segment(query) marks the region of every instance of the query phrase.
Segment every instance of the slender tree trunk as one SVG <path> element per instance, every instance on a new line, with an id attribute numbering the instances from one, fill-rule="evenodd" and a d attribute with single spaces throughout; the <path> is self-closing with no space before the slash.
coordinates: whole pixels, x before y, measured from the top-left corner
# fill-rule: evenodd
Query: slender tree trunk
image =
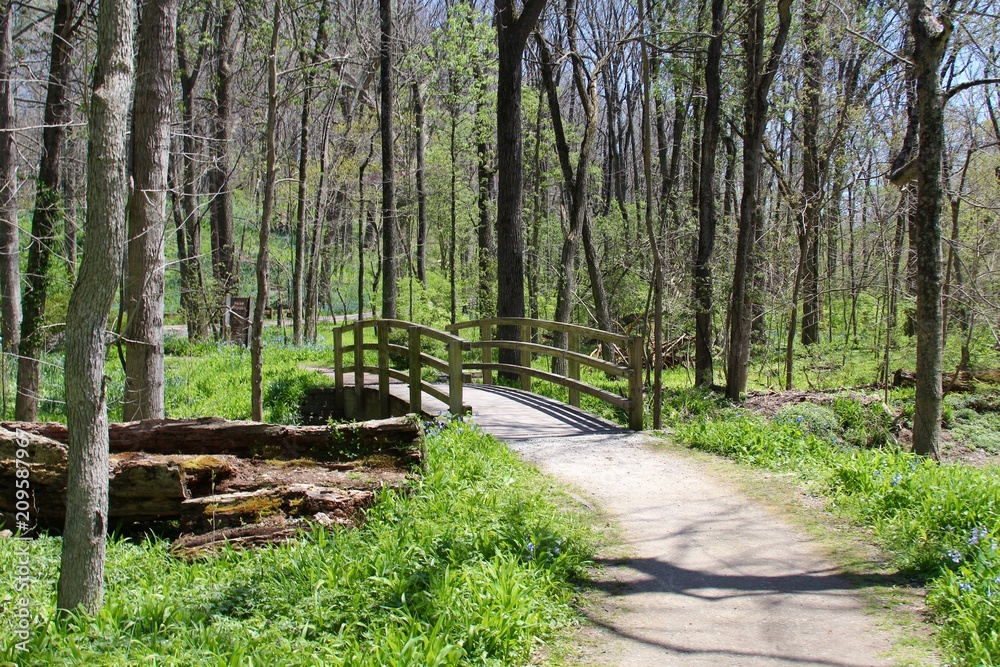
<path id="1" fill-rule="evenodd" d="M 416 189 L 418 212 L 418 220 L 416 246 L 417 264 L 417 279 L 427 288 L 426 257 L 426 251 L 428 231 L 427 204 L 427 196 L 425 184 L 425 167 L 426 137 L 424 107 L 421 86 L 417 81 L 413 83 L 413 101 L 415 121 L 416 141 Z"/>
<path id="2" fill-rule="evenodd" d="M 68 467 L 66 512 L 57 603 L 59 609 L 74 610 L 80 607 L 92 615 L 101 607 L 108 512 L 108 426 L 105 379 L 106 333 L 107 318 L 117 288 L 123 253 L 128 175 L 126 169 L 129 100 L 133 82 L 133 44 L 134 4 L 129 0 L 104 0 L 100 6 L 97 30 L 97 49 L 93 89 L 90 101 L 86 233 L 88 242 L 68 308 L 66 334 L 66 404 L 68 435 Z"/>
<path id="3" fill-rule="evenodd" d="M 274 205 L 276 178 L 276 156 L 277 96 L 277 50 L 281 19 L 281 1 L 277 0 L 274 5 L 270 46 L 268 57 L 268 106 L 265 136 L 266 166 L 264 180 L 264 190 L 259 245 L 256 267 L 257 294 L 254 307 L 251 337 L 251 418 L 256 421 L 263 421 L 262 368 L 262 333 L 264 322 L 264 311 L 268 304 L 269 296 L 268 276 L 269 268 L 269 244 L 271 221 Z"/>
<path id="4" fill-rule="evenodd" d="M 768 94 L 783 51 L 791 21 L 791 0 L 778 0 L 779 23 L 767 62 L 764 62 L 765 16 L 765 3 L 761 0 L 750 9 L 747 16 L 747 28 L 744 38 L 746 76 L 744 110 L 743 188 L 732 289 L 729 346 L 727 369 L 727 396 L 732 400 L 739 400 L 747 385 L 754 303 L 752 270 L 754 261 L 755 245 L 761 224 L 759 198 L 762 149 L 769 105 Z"/>
<path id="5" fill-rule="evenodd" d="M 143 6 L 139 35 L 132 143 L 133 147 L 132 170 L 133 188 L 128 211 L 128 268 L 125 298 L 127 312 L 124 415 L 125 421 L 164 418 L 164 384 L 163 335 L 167 173 L 169 165 L 171 112 L 173 99 L 174 48 L 179 0 L 148 0 Z"/>
<path id="6" fill-rule="evenodd" d="M 478 273 L 479 279 L 478 284 L 477 307 L 479 318 L 493 317 L 495 311 L 493 289 L 496 279 L 494 268 L 496 249 L 490 212 L 490 206 L 493 196 L 494 173 L 490 163 L 490 149 L 487 139 L 488 130 L 485 122 L 481 118 L 481 102 L 477 101 L 476 110 L 476 126 L 474 130 L 477 137 L 476 149 L 477 157 L 477 186 L 478 221 L 477 226 Z"/>
<path id="7" fill-rule="evenodd" d="M 917 200 L 914 218 L 917 245 L 916 308 L 916 325 L 917 343 L 913 449 L 915 453 L 937 457 L 939 450 L 942 402 L 941 366 L 943 349 L 941 284 L 942 276 L 941 239 L 941 216 L 943 199 L 942 174 L 942 159 L 944 148 L 944 98 L 941 87 L 940 74 L 941 64 L 952 28 L 950 17 L 937 17 L 927 0 L 908 0 L 911 30 L 914 41 L 914 60 L 919 123 Z"/>
<path id="8" fill-rule="evenodd" d="M 0 332 L 3 350 L 16 353 L 20 337 L 21 309 L 19 228 L 17 218 L 17 173 L 14 155 L 14 130 L 16 123 L 14 103 L 14 88 L 11 77 L 13 63 L 12 41 L 14 4 L 12 0 L 5 0 L 0 6 Z"/>
<path id="9" fill-rule="evenodd" d="M 52 40 L 51 57 L 42 138 L 42 152 L 36 186 L 36 199 L 31 228 L 31 239 L 28 246 L 27 285 L 22 298 L 22 317 L 19 348 L 17 390 L 15 417 L 24 422 L 37 420 L 41 375 L 40 358 L 44 340 L 44 323 L 48 286 L 47 276 L 53 247 L 55 243 L 55 225 L 60 209 L 59 183 L 61 150 L 65 126 L 69 119 L 70 109 L 66 97 L 67 92 L 66 79 L 71 62 L 78 4 L 77 0 L 59 0 L 56 7 Z"/>
<path id="10" fill-rule="evenodd" d="M 823 82 L 823 61 L 824 55 L 821 51 L 820 19 L 816 0 L 809 0 L 804 7 L 803 21 L 804 41 L 803 63 L 805 74 L 803 120 L 803 151 L 802 160 L 804 211 L 801 233 L 805 238 L 799 241 L 803 249 L 800 263 L 802 267 L 801 272 L 803 299 L 801 338 L 803 345 L 811 345 L 819 341 L 820 321 L 819 271 L 819 230 L 822 211 L 822 199 L 823 191 L 820 149 L 818 143 L 821 115 L 820 95 Z"/>
<path id="11" fill-rule="evenodd" d="M 711 263 L 716 234 L 715 189 L 716 156 L 720 125 L 721 85 L 720 81 L 723 32 L 726 8 L 725 0 L 712 0 L 712 36 L 710 40 L 705 69 L 705 90 L 706 96 L 701 153 L 700 184 L 698 188 L 698 204 L 699 236 L 693 273 L 695 292 L 695 319 L 696 323 L 695 342 L 695 385 L 701 387 L 710 387 L 714 380 L 712 353 L 712 341 L 713 289 Z"/>
<path id="12" fill-rule="evenodd" d="M 234 293 L 237 289 L 238 273 L 236 267 L 232 191 L 230 180 L 231 165 L 230 152 L 232 133 L 231 82 L 232 39 L 231 34 L 235 16 L 235 7 L 226 7 L 219 18 L 216 40 L 216 76 L 214 135 L 212 145 L 213 161 L 208 173 L 208 180 L 211 193 L 210 214 L 213 276 L 216 282 L 218 303 L 224 304 L 226 296 Z"/>
<path id="13" fill-rule="evenodd" d="M 179 220 L 178 233 L 178 260 L 180 265 L 181 283 L 180 303 L 187 325 L 188 339 L 194 343 L 208 339 L 208 323 L 203 303 L 204 295 L 200 256 L 201 248 L 201 220 L 195 188 L 195 156 L 198 150 L 197 133 L 194 111 L 194 92 L 200 73 L 205 51 L 205 44 L 200 45 L 194 63 L 188 61 L 185 31 L 178 31 L 177 48 L 178 65 L 181 87 L 181 114 L 184 131 L 181 143 L 181 158 L 179 165 L 181 216 L 175 216 L 175 221 Z M 206 10 L 203 17 L 202 32 L 206 28 L 209 14 Z"/>
<path id="14" fill-rule="evenodd" d="M 379 11 L 381 27 L 380 64 L 380 120 L 382 163 L 382 317 L 392 319 L 397 317 L 397 253 L 398 237 L 395 192 L 393 128 L 394 93 L 393 88 L 393 23 L 392 0 L 379 0 Z"/>
<path id="15" fill-rule="evenodd" d="M 515 18 L 515 0 L 494 0 L 499 59 L 497 89 L 497 163 L 498 183 L 496 228 L 497 250 L 497 316 L 502 317 L 523 317 L 525 313 L 524 286 L 524 246 L 521 216 L 522 206 L 522 177 L 521 92 L 523 52 L 527 41 L 545 4 L 545 0 L 526 0 L 520 14 Z M 517 340 L 520 336 L 519 327 L 498 326 L 498 338 L 505 340 Z M 499 352 L 500 363 L 520 364 L 520 356 L 517 351 L 504 349 Z"/>
<path id="16" fill-rule="evenodd" d="M 319 300 L 319 272 L 322 262 L 324 226 L 327 221 L 326 211 L 327 201 L 326 187 L 329 146 L 329 115 L 324 122 L 319 170 L 319 178 L 314 207 L 314 222 L 310 241 L 305 282 L 306 283 L 304 309 L 305 327 L 304 335 L 306 342 L 315 343 L 317 339 Z"/>
<path id="17" fill-rule="evenodd" d="M 654 324 L 652 340 L 653 348 L 653 429 L 659 429 L 662 425 L 662 338 L 662 313 L 663 279 L 662 256 L 653 223 L 653 198 L 651 140 L 651 108 L 650 99 L 651 93 L 650 68 L 646 44 L 644 40 L 641 44 L 642 98 L 642 158 L 645 180 L 646 205 L 645 210 L 645 222 L 648 239 L 653 258 Z M 643 0 L 639 0 L 638 10 L 640 23 L 645 22 L 645 8 Z M 632 360 L 633 365 L 639 360 Z"/>

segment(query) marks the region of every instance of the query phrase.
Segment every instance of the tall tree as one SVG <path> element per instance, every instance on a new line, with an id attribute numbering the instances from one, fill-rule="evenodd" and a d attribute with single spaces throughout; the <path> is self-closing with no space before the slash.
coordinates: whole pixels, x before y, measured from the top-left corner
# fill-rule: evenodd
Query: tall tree
<path id="1" fill-rule="evenodd" d="M 756 241 L 761 227 L 760 192 L 760 177 L 763 145 L 768 116 L 770 87 L 776 73 L 786 41 L 791 21 L 791 0 L 777 0 L 779 22 L 768 58 L 764 61 L 766 0 L 753 0 L 746 17 L 746 29 L 743 35 L 745 66 L 743 153 L 743 183 L 730 311 L 730 329 L 727 371 L 727 397 L 737 401 L 746 388 L 751 344 L 751 328 L 753 320 L 753 266 Z"/>
<path id="2" fill-rule="evenodd" d="M 194 56 L 188 53 L 187 30 L 177 30 L 177 60 L 181 91 L 180 115 L 183 129 L 179 165 L 180 208 L 175 207 L 174 218 L 177 223 L 177 243 L 181 282 L 180 303 L 187 325 L 188 338 L 193 342 L 202 341 L 208 338 L 208 326 L 201 263 L 201 215 L 198 204 L 196 162 L 200 135 L 196 123 L 195 106 L 195 90 L 201 74 L 210 40 L 201 38 L 207 31 L 211 13 L 206 9 L 203 13 Z"/>
<path id="3" fill-rule="evenodd" d="M 392 42 L 393 24 L 392 0 L 379 0 L 379 11 L 381 31 L 380 48 L 380 123 L 382 162 L 382 317 L 392 319 L 397 315 L 397 251 L 398 239 L 395 193 L 393 124 L 394 93 L 393 88 L 393 46 Z"/>
<path id="4" fill-rule="evenodd" d="M 715 184 L 716 157 L 720 127 L 721 91 L 721 67 L 724 23 L 726 7 L 725 0 L 712 0 L 711 37 L 709 43 L 704 75 L 705 91 L 704 123 L 700 159 L 700 181 L 698 189 L 698 213 L 699 229 L 696 256 L 693 271 L 695 298 L 695 346 L 696 386 L 710 387 L 714 380 L 712 349 L 713 284 L 711 262 L 716 237 Z"/>
<path id="5" fill-rule="evenodd" d="M 417 278 L 426 289 L 427 284 L 426 263 L 426 252 L 428 232 L 427 201 L 425 182 L 426 131 L 425 126 L 425 115 L 422 88 L 420 82 L 414 82 L 412 87 L 413 93 L 413 107 L 415 123 L 416 165 L 415 179 L 418 211 L 417 218 L 416 261 Z"/>
<path id="6" fill-rule="evenodd" d="M 231 294 L 237 289 L 238 275 L 236 264 L 233 218 L 233 201 L 230 174 L 232 169 L 230 156 L 233 128 L 231 90 L 233 77 L 232 68 L 232 30 L 235 18 L 235 7 L 224 1 L 216 27 L 215 50 L 215 105 L 213 140 L 211 144 L 212 160 L 207 176 L 211 195 L 210 206 L 210 227 L 213 276 L 219 301 L 224 304 L 226 296 Z"/>
<path id="7" fill-rule="evenodd" d="M 268 104 L 265 137 L 266 165 L 264 179 L 264 189 L 258 254 L 256 265 L 256 282 L 257 292 L 253 312 L 251 338 L 251 418 L 257 421 L 263 421 L 262 335 L 264 320 L 264 311 L 269 301 L 268 275 L 270 262 L 269 247 L 271 220 L 273 213 L 276 179 L 276 135 L 278 104 L 277 73 L 277 55 L 281 17 L 281 1 L 277 0 L 274 6 L 271 37 L 267 63 L 268 81 Z"/>
<path id="8" fill-rule="evenodd" d="M 494 0 L 499 55 L 497 97 L 497 171 L 498 181 L 496 230 L 497 252 L 497 316 L 502 317 L 523 317 L 525 313 L 524 290 L 524 246 L 521 216 L 523 180 L 522 160 L 521 104 L 522 61 L 527 39 L 531 35 L 547 0 L 526 0 L 519 15 L 515 15 L 516 0 Z M 519 364 L 519 353 L 515 350 L 501 349 L 500 363 Z M 518 327 L 499 327 L 498 337 L 507 340 L 519 339 Z"/>
<path id="9" fill-rule="evenodd" d="M 300 346 L 303 342 L 304 320 L 304 301 L 303 294 L 306 253 L 306 219 L 307 173 L 309 153 L 309 130 L 311 106 L 317 64 L 325 48 L 326 36 L 327 0 L 322 0 L 319 10 L 316 34 L 312 50 L 308 51 L 303 47 L 300 51 L 300 64 L 304 69 L 304 81 L 300 123 L 298 177 L 298 187 L 295 236 L 295 251 L 293 259 L 292 307 L 293 315 L 293 343 Z"/>
<path id="10" fill-rule="evenodd" d="M 42 139 L 42 152 L 36 184 L 36 198 L 31 227 L 31 239 L 28 246 L 27 283 L 22 302 L 23 318 L 21 324 L 15 416 L 18 420 L 31 421 L 37 420 L 41 371 L 39 358 L 43 347 L 45 310 L 48 290 L 48 272 L 53 247 L 55 243 L 55 225 L 60 212 L 60 161 L 63 138 L 70 111 L 67 95 L 67 78 L 72 58 L 74 34 L 78 25 L 77 14 L 79 3 L 75 0 L 59 0 L 54 17 L 49 75 L 47 88 Z"/>
<path id="11" fill-rule="evenodd" d="M 135 98 L 133 114 L 132 169 L 133 188 L 128 207 L 128 270 L 125 291 L 126 310 L 128 317 L 125 338 L 126 353 L 123 416 L 126 421 L 164 417 L 163 329 L 167 175 L 169 164 L 171 111 L 173 98 L 172 88 L 177 18 L 179 0 L 147 0 L 143 7 L 139 30 Z"/>
<path id="12" fill-rule="evenodd" d="M 13 54 L 12 49 L 13 13 L 15 3 L 11 0 L 5 0 L 0 6 L 0 331 L 4 351 L 17 352 L 21 319 L 21 307 L 19 239 L 19 231 L 17 219 L 17 174 L 14 156 L 14 135 L 15 123 L 14 90 L 12 79 Z"/>
<path id="13" fill-rule="evenodd" d="M 133 80 L 133 30 L 135 6 L 131 0 L 103 0 L 99 9 L 96 58 L 89 119 L 86 244 L 77 281 L 70 299 L 66 330 L 66 404 L 68 435 L 68 466 L 66 510 L 57 605 L 60 609 L 74 610 L 80 607 L 93 615 L 102 602 L 105 547 L 108 521 L 108 426 L 105 379 L 106 333 L 108 314 L 117 289 L 123 255 L 126 202 L 128 192 L 127 155 L 128 110 Z"/>
<path id="14" fill-rule="evenodd" d="M 941 65 L 952 29 L 950 10 L 938 17 L 928 0 L 908 0 L 913 49 L 919 133 L 917 163 L 917 198 L 913 221 L 917 251 L 916 294 L 916 389 L 914 413 L 913 451 L 920 454 L 938 457 L 941 424 L 942 402 L 941 366 L 943 351 L 941 216 L 943 204 L 942 164 L 944 149 L 944 110 L 945 100 L 941 84 Z"/>

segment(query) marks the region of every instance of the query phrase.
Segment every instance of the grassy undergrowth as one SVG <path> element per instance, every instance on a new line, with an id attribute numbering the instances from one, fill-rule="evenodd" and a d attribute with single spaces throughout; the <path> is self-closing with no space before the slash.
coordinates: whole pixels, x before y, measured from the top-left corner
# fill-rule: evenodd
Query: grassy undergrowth
<path id="1" fill-rule="evenodd" d="M 939 637 L 956 665 L 1000 665 L 1000 474 L 995 467 L 974 468 L 959 464 L 942 464 L 903 452 L 893 445 L 870 448 L 851 445 L 850 430 L 867 428 L 878 438 L 878 407 L 852 415 L 849 408 L 829 411 L 832 421 L 818 415 L 788 413 L 771 420 L 718 406 L 703 395 L 689 394 L 685 400 L 686 412 L 675 411 L 674 436 L 683 444 L 752 465 L 794 474 L 810 491 L 827 497 L 832 506 L 856 523 L 870 529 L 901 572 L 927 582 L 928 605 L 941 627 Z"/>
<path id="2" fill-rule="evenodd" d="M 186 563 L 170 557 L 167 543 L 153 538 L 138 542 L 112 538 L 108 551 L 107 589 L 104 608 L 97 616 L 55 617 L 54 604 L 60 542 L 51 536 L 30 542 L 31 597 L 34 616 L 28 653 L 17 653 L 11 635 L 16 621 L 7 614 L 0 618 L 0 664 L 36 665 L 281 666 L 513 665 L 526 663 L 537 644 L 573 622 L 571 580 L 586 563 L 593 538 L 578 516 L 552 504 L 552 489 L 497 441 L 467 423 L 455 422 L 429 435 L 426 474 L 406 493 L 387 493 L 359 530 L 315 530 L 306 537 L 278 547 L 249 551 L 227 551 L 213 559 Z M 0 540 L 0 571 L 13 572 L 18 558 L 16 540 Z M 0 598 L 6 605 L 18 596 L 12 580 L 0 580 Z"/>

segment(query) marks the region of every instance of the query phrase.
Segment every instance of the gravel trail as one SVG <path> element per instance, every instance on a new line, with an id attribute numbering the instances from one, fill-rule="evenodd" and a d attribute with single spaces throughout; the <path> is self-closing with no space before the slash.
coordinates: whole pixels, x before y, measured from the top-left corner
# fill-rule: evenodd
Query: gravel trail
<path id="1" fill-rule="evenodd" d="M 691 459 L 652 446 L 647 436 L 623 430 L 572 408 L 499 388 L 466 387 L 466 398 L 484 429 L 507 441 L 525 459 L 580 490 L 621 526 L 625 558 L 605 561 L 592 585 L 606 592 L 609 610 L 595 612 L 589 632 L 597 647 L 588 658 L 600 665 L 692 667 L 725 666 L 805 666 L 862 667 L 887 665 L 892 638 L 878 628 L 848 581 L 823 559 L 805 536 Z"/>

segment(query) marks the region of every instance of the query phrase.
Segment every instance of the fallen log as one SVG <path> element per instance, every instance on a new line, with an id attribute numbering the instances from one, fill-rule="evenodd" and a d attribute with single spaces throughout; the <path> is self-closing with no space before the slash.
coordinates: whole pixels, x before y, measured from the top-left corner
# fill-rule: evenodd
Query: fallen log
<path id="1" fill-rule="evenodd" d="M 300 517 L 314 517 L 321 513 L 323 523 L 353 526 L 359 523 L 364 510 L 371 506 L 376 498 L 373 491 L 321 487 L 309 484 L 296 484 L 286 486 L 221 494 L 184 500 L 182 504 L 181 530 L 198 533 L 260 522 L 275 516 Z"/>
<path id="2" fill-rule="evenodd" d="M 230 421 L 218 418 L 148 420 L 109 424 L 109 444 L 111 453 L 138 452 L 166 455 L 228 455 L 237 457 L 287 460 L 310 458 L 319 461 L 344 461 L 383 454 L 418 460 L 420 453 L 417 443 L 422 431 L 419 420 L 410 416 L 327 426 L 288 426 L 246 421 Z M 2 422 L 0 428 L 12 431 L 18 430 L 66 444 L 68 437 L 66 426 L 58 423 Z"/>
<path id="3" fill-rule="evenodd" d="M 271 524 L 256 524 L 220 529 L 204 534 L 196 534 L 182 535 L 171 544 L 171 554 L 179 558 L 192 559 L 211 555 L 224 546 L 240 549 L 268 544 L 279 544 L 291 538 L 308 524 L 288 525 L 288 522 L 281 521 Z"/>
<path id="4" fill-rule="evenodd" d="M 975 374 L 967 371 L 959 371 L 961 372 L 942 373 L 942 387 L 944 392 L 971 392 L 975 390 L 975 381 L 979 379 Z M 916 372 L 906 371 L 898 368 L 893 375 L 893 388 L 910 387 L 914 387 L 916 382 Z"/>

